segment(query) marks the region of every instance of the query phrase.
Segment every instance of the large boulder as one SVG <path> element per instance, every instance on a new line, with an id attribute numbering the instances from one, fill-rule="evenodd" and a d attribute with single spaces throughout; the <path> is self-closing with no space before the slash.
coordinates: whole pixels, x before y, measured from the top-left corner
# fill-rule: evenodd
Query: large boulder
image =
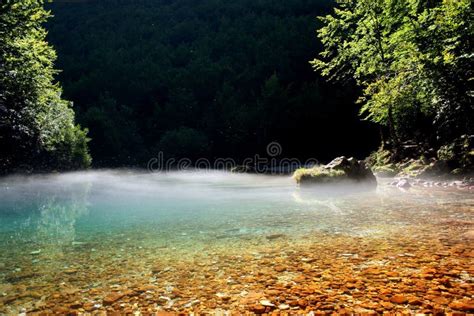
<path id="1" fill-rule="evenodd" d="M 370 168 L 362 161 L 360 161 L 352 157 L 348 158 L 342 156 L 335 159 L 326 165 L 309 168 L 298 169 L 293 176 L 299 185 L 315 184 L 354 184 L 354 183 L 366 185 L 370 187 L 375 187 L 377 183 L 376 179 Z"/>

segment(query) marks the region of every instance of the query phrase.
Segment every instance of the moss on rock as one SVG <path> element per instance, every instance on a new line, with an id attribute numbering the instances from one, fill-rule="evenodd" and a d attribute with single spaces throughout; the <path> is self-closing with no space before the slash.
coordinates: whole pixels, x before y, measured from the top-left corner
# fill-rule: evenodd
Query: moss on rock
<path id="1" fill-rule="evenodd" d="M 293 177 L 299 185 L 313 184 L 332 184 L 362 182 L 376 185 L 376 181 L 375 177 L 369 168 L 364 163 L 353 158 L 347 158 L 343 156 L 335 159 L 326 165 L 313 167 L 314 168 L 304 168 L 296 170 Z"/>
<path id="2" fill-rule="evenodd" d="M 319 166 L 318 167 L 308 168 L 301 168 L 295 171 L 293 177 L 298 184 L 309 182 L 326 183 L 334 181 L 336 177 L 339 180 L 344 177 L 346 177 L 345 171 L 339 170 L 327 169 L 323 167 Z"/>
<path id="3" fill-rule="evenodd" d="M 397 165 L 391 163 L 386 165 L 381 165 L 375 166 L 372 168 L 373 172 L 378 176 L 383 177 L 395 177 L 399 172 L 400 171 Z"/>

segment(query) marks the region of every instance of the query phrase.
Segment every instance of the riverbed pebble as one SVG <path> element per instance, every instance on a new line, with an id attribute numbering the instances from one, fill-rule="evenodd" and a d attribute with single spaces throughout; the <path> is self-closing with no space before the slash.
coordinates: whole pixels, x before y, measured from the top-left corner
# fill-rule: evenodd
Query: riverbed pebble
<path id="1" fill-rule="evenodd" d="M 47 261 L 32 265 L 28 255 L 24 262 L 5 262 L 7 266 L 23 266 L 21 272 L 10 271 L 0 283 L 0 291 L 8 294 L 0 297 L 0 314 L 18 314 L 21 306 L 29 312 L 48 314 L 82 314 L 86 313 L 111 314 L 135 313 L 148 314 L 178 313 L 183 314 L 214 314 L 226 311 L 236 314 L 313 314 L 394 313 L 417 314 L 452 313 L 473 313 L 472 294 L 474 290 L 474 246 L 471 239 L 474 220 L 447 216 L 432 221 L 426 226 L 421 220 L 400 230 L 387 228 L 389 233 L 358 236 L 354 235 L 312 232 L 302 239 L 276 238 L 270 241 L 241 239 L 237 240 L 223 239 L 195 251 L 167 248 L 157 253 L 134 247 L 115 263 L 110 264 L 116 249 L 99 248 L 92 259 L 87 249 L 60 254 L 62 265 L 59 269 L 52 269 Z M 118 244 L 117 249 L 126 246 Z"/>

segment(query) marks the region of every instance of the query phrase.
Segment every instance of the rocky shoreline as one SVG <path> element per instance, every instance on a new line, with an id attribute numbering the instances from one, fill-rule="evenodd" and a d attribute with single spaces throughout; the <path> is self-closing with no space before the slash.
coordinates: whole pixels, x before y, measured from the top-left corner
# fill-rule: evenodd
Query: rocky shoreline
<path id="1" fill-rule="evenodd" d="M 364 185 L 367 189 L 380 184 L 403 189 L 416 188 L 428 188 L 448 190 L 454 189 L 474 192 L 474 176 L 468 170 L 450 169 L 447 162 L 434 159 L 427 163 L 421 160 L 416 160 L 412 159 L 396 164 L 387 164 L 385 165 L 375 164 L 368 158 L 364 160 L 358 160 L 352 157 L 348 158 L 343 156 L 333 159 L 329 164 L 317 166 L 310 168 L 300 168 L 294 172 L 293 177 L 298 185 L 304 186 L 313 185 L 321 186 L 346 184 L 359 186 Z"/>
<path id="2" fill-rule="evenodd" d="M 390 186 L 404 189 L 417 188 L 430 188 L 446 190 L 455 190 L 472 191 L 474 194 L 474 178 L 466 178 L 462 180 L 438 181 L 440 180 L 426 180 L 414 178 L 401 177 L 399 178 L 395 178 L 387 183 Z"/>
<path id="3" fill-rule="evenodd" d="M 377 183 L 376 178 L 371 170 L 364 161 L 360 161 L 352 157 L 348 158 L 343 156 L 333 159 L 329 164 L 317 166 L 310 168 L 302 168 L 295 171 L 293 177 L 298 185 L 304 186 L 313 185 L 334 185 L 345 184 L 352 185 L 356 184 L 358 185 L 362 184 L 369 188 L 376 187 Z"/>

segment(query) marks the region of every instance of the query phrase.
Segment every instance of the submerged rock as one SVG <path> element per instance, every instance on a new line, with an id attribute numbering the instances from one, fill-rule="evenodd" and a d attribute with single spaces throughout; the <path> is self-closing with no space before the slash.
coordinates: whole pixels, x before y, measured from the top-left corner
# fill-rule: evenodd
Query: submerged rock
<path id="1" fill-rule="evenodd" d="M 291 307 L 287 304 L 280 304 L 279 306 L 278 304 L 278 309 L 282 310 L 286 310 L 290 308 Z"/>
<path id="2" fill-rule="evenodd" d="M 411 185 L 407 179 L 400 179 L 396 185 L 399 188 L 410 188 L 411 186 Z"/>
<path id="3" fill-rule="evenodd" d="M 103 304 L 106 305 L 110 305 L 121 299 L 123 296 L 124 298 L 124 294 L 116 292 L 115 292 L 107 295 L 103 300 Z"/>
<path id="4" fill-rule="evenodd" d="M 260 300 L 260 304 L 267 307 L 274 307 L 276 306 L 272 303 L 270 302 L 272 301 L 267 300 L 263 299 L 265 300 Z"/>
<path id="5" fill-rule="evenodd" d="M 18 282 L 23 281 L 27 279 L 31 279 L 36 277 L 39 275 L 35 272 L 27 272 L 29 271 L 21 272 L 22 271 L 6 275 L 4 279 L 6 281 L 13 284 Z"/>
<path id="6" fill-rule="evenodd" d="M 376 186 L 377 182 L 375 177 L 371 170 L 365 163 L 354 158 L 347 158 L 343 156 L 336 158 L 328 164 L 307 169 L 298 169 L 293 176 L 299 185 L 314 184 L 328 184 L 351 183 L 362 183 L 369 184 L 369 186 Z"/>
<path id="7" fill-rule="evenodd" d="M 450 306 L 449 307 L 454 310 L 457 310 L 465 312 L 473 312 L 474 310 L 474 301 L 463 301 L 457 300 L 448 305 Z"/>
<path id="8" fill-rule="evenodd" d="M 463 238 L 471 240 L 474 240 L 474 230 L 470 230 L 466 232 L 462 235 Z"/>
<path id="9" fill-rule="evenodd" d="M 64 273 L 67 274 L 74 274 L 78 272 L 78 270 L 73 268 L 71 268 L 64 270 Z"/>
<path id="10" fill-rule="evenodd" d="M 239 165 L 232 168 L 230 169 L 231 173 L 256 173 L 255 169 L 253 167 L 246 165 Z"/>
<path id="11" fill-rule="evenodd" d="M 404 304 L 408 302 L 408 300 L 404 295 L 400 294 L 395 294 L 397 295 L 392 296 L 390 300 L 393 303 L 400 304 Z"/>
<path id="12" fill-rule="evenodd" d="M 446 181 L 439 181 L 425 180 L 406 177 L 401 178 L 397 178 L 393 181 L 387 183 L 389 186 L 396 187 L 400 189 L 407 189 L 412 187 L 417 188 L 427 188 L 435 190 L 454 190 L 452 189 L 467 191 L 474 189 L 472 186 L 474 183 L 474 179 L 466 178 L 464 180 Z"/>
<path id="13" fill-rule="evenodd" d="M 87 244 L 86 242 L 74 241 L 72 242 L 72 246 L 80 246 L 87 245 Z"/>
<path id="14" fill-rule="evenodd" d="M 274 234 L 266 236 L 266 239 L 271 240 L 273 240 L 286 237 L 286 235 L 284 234 Z"/>
<path id="15" fill-rule="evenodd" d="M 229 301 L 231 299 L 230 295 L 229 295 L 225 293 L 220 292 L 216 293 L 216 296 L 222 300 L 225 301 Z"/>

